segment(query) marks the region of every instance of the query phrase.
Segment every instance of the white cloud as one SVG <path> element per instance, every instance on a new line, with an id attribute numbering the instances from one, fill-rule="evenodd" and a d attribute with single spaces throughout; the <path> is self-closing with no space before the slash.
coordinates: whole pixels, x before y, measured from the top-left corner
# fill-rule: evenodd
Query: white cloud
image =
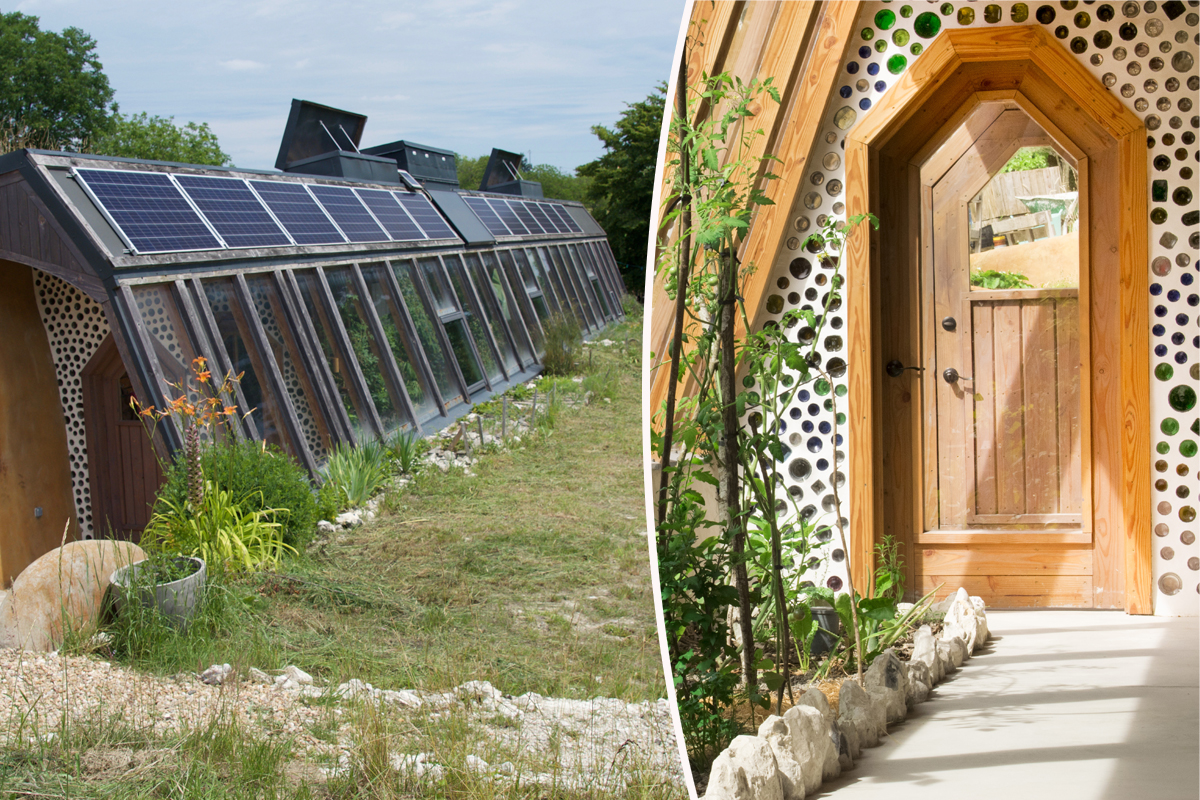
<path id="1" fill-rule="evenodd" d="M 230 60 L 218 62 L 220 66 L 228 70 L 235 71 L 245 71 L 263 69 L 266 65 L 260 62 L 244 59 L 232 59 Z"/>

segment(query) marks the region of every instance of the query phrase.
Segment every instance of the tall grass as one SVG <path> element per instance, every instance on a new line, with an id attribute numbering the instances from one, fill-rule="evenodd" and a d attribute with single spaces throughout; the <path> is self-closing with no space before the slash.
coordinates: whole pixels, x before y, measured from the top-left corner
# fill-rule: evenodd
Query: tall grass
<path id="1" fill-rule="evenodd" d="M 582 345 L 582 330 L 579 322 L 572 312 L 554 314 L 545 322 L 545 352 L 543 358 L 543 367 L 546 375 L 569 375 L 575 373 L 578 356 Z"/>
<path id="2" fill-rule="evenodd" d="M 390 451 L 384 443 L 378 440 L 370 440 L 356 447 L 346 444 L 339 444 L 330 457 L 326 466 L 326 480 L 332 483 L 341 493 L 349 506 L 362 506 L 390 479 L 392 467 Z"/>
<path id="3" fill-rule="evenodd" d="M 397 430 L 387 441 L 387 447 L 402 474 L 413 474 L 419 462 L 421 456 L 427 448 L 425 442 L 418 434 L 416 429 Z"/>

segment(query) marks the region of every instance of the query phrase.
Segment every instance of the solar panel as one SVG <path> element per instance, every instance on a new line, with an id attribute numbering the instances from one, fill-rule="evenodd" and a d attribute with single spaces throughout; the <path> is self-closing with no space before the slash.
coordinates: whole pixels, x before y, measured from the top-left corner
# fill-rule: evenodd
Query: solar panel
<path id="1" fill-rule="evenodd" d="M 508 236 L 512 234 L 484 198 L 465 195 L 464 200 L 493 236 Z"/>
<path id="2" fill-rule="evenodd" d="M 369 242 L 388 241 L 388 236 L 374 219 L 351 189 L 346 187 L 311 184 L 309 188 L 349 240 L 356 242 Z"/>
<path id="3" fill-rule="evenodd" d="M 189 175 L 176 175 L 175 180 L 191 199 L 229 247 L 262 247 L 291 245 L 291 241 L 242 179 Z"/>
<path id="4" fill-rule="evenodd" d="M 430 239 L 445 239 L 458 238 L 453 230 L 424 195 L 412 193 L 403 193 L 395 192 L 395 196 L 405 208 Z"/>
<path id="5" fill-rule="evenodd" d="M 516 235 L 524 235 L 529 233 L 528 229 L 524 226 L 505 200 L 490 198 L 487 202 L 500 217 L 508 228 Z"/>
<path id="6" fill-rule="evenodd" d="M 372 189 L 355 189 L 356 193 L 394 240 L 401 241 L 423 240 L 427 237 L 399 204 L 390 191 Z"/>
<path id="7" fill-rule="evenodd" d="M 524 202 L 522 203 L 541 226 L 547 233 L 555 233 L 560 232 L 557 224 L 549 218 L 537 202 Z"/>
<path id="8" fill-rule="evenodd" d="M 564 207 L 560 204 L 545 204 L 556 213 L 561 221 L 560 226 L 564 226 L 568 231 L 576 233 L 582 233 L 582 229 L 578 226 L 566 211 Z"/>
<path id="9" fill-rule="evenodd" d="M 512 200 L 509 204 L 530 233 L 538 234 L 546 232 L 529 210 L 528 206 L 524 201 Z"/>
<path id="10" fill-rule="evenodd" d="M 76 173 L 99 204 L 103 207 L 136 253 L 221 249 L 222 245 L 166 174 L 145 172 L 80 169 Z"/>
<path id="11" fill-rule="evenodd" d="M 249 182 L 259 196 L 275 215 L 297 244 L 304 245 L 343 243 L 347 241 L 302 184 L 277 181 L 258 181 Z"/>

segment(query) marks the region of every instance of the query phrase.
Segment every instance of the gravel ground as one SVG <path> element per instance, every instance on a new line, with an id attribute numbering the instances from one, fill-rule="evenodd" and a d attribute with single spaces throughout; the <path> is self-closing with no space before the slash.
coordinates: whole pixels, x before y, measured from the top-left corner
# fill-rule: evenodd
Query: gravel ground
<path id="1" fill-rule="evenodd" d="M 682 788 L 684 781 L 673 734 L 668 701 L 629 703 L 617 699 L 569 700 L 531 694 L 506 697 L 485 682 L 471 682 L 447 692 L 381 690 L 355 680 L 334 688 L 288 682 L 284 687 L 231 676 L 223 685 L 207 685 L 191 672 L 168 677 L 150 676 L 91 657 L 0 650 L 0 746 L 26 746 L 35 735 L 44 739 L 57 735 L 64 713 L 70 722 L 118 718 L 127 726 L 165 736 L 206 726 L 220 714 L 231 714 L 243 732 L 256 738 L 289 737 L 295 742 L 294 756 L 300 761 L 331 765 L 312 774 L 328 776 L 353 765 L 354 728 L 349 721 L 338 725 L 336 735 L 313 729 L 328 728 L 331 714 L 340 719 L 351 703 L 372 702 L 391 713 L 427 721 L 463 714 L 488 752 L 516 754 L 517 767 L 510 761 L 489 765 L 481 756 L 469 755 L 464 765 L 443 765 L 491 773 L 498 782 L 519 774 L 523 782 L 619 790 L 635 772 L 643 782 L 648 778 Z M 445 773 L 432 754 L 394 753 L 393 767 L 435 780 Z"/>

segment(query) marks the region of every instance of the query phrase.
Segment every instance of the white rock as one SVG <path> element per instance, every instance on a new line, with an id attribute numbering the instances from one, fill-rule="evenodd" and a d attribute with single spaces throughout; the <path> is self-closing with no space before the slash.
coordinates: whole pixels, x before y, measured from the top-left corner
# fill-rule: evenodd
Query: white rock
<path id="1" fill-rule="evenodd" d="M 907 668 L 890 648 L 875 658 L 864 676 L 864 687 L 872 699 L 883 704 L 886 712 L 886 723 L 890 724 L 905 720 L 907 713 Z"/>
<path id="2" fill-rule="evenodd" d="M 776 765 L 779 771 L 784 800 L 803 800 L 805 792 L 802 768 L 795 758 L 790 733 L 787 725 L 781 717 L 771 715 L 759 727 L 758 736 L 768 742 L 776 759 Z"/>
<path id="3" fill-rule="evenodd" d="M 932 681 L 930 669 L 923 661 L 910 661 L 907 666 L 908 672 L 908 685 L 906 695 L 906 702 L 910 709 L 921 703 L 925 702 L 928 698 L 932 687 Z"/>
<path id="4" fill-rule="evenodd" d="M 423 703 L 419 694 L 411 690 L 385 690 L 381 692 L 380 696 L 384 701 L 397 706 L 411 708 L 419 708 Z"/>
<path id="5" fill-rule="evenodd" d="M 353 510 L 349 510 L 339 514 L 335 517 L 335 521 L 341 528 L 351 528 L 363 525 L 363 521 L 358 511 Z"/>
<path id="6" fill-rule="evenodd" d="M 273 685 L 273 679 L 266 672 L 254 667 L 250 667 L 247 673 L 247 678 L 252 682 L 267 685 Z"/>
<path id="7" fill-rule="evenodd" d="M 487 762 L 481 758 L 472 754 L 468 754 L 465 759 L 466 770 L 483 773 L 489 771 L 489 766 Z"/>
<path id="8" fill-rule="evenodd" d="M 968 654 L 974 651 L 979 628 L 974 607 L 966 593 L 965 589 L 960 588 L 946 611 L 943 626 L 943 638 L 950 639 L 957 636 L 963 640 Z"/>
<path id="9" fill-rule="evenodd" d="M 293 681 L 300 685 L 313 685 L 313 677 L 294 665 L 289 665 L 282 671 L 281 676 Z"/>
<path id="10" fill-rule="evenodd" d="M 330 534 L 337 532 L 339 530 L 339 526 L 335 525 L 334 523 L 327 520 L 320 520 L 317 524 L 318 530 L 323 533 Z"/>
<path id="11" fill-rule="evenodd" d="M 371 685 L 356 678 L 353 678 L 348 681 L 339 685 L 335 691 L 334 694 L 343 699 L 353 699 L 364 694 L 369 696 L 374 694 L 374 689 Z"/>
<path id="12" fill-rule="evenodd" d="M 756 736 L 740 735 L 713 762 L 705 797 L 709 800 L 784 800 L 782 783 L 772 750 L 767 741 Z"/>
<path id="13" fill-rule="evenodd" d="M 866 692 L 855 680 L 848 679 L 842 682 L 839 693 L 839 728 L 848 741 L 848 746 L 853 758 L 858 758 L 862 748 L 878 746 L 880 735 L 884 732 L 886 724 L 886 713 L 883 704 L 873 704 Z"/>
<path id="14" fill-rule="evenodd" d="M 976 617 L 979 628 L 977 632 L 976 643 L 977 648 L 983 646 L 991 635 L 988 626 L 986 612 L 986 606 L 982 598 L 977 596 L 972 596 L 968 598 L 975 610 Z"/>
<path id="15" fill-rule="evenodd" d="M 954 662 L 954 649 L 951 647 L 950 642 L 944 639 L 938 639 L 936 642 L 937 652 L 940 669 L 943 675 L 943 680 L 949 675 L 957 671 L 958 667 Z"/>
<path id="16" fill-rule="evenodd" d="M 961 637 L 955 636 L 946 640 L 950 648 L 951 658 L 956 668 L 960 668 L 968 657 L 968 652 L 965 644 Z"/>
<path id="17" fill-rule="evenodd" d="M 455 688 L 454 693 L 459 699 L 466 700 L 474 700 L 497 699 L 503 695 L 497 690 L 487 681 L 469 681 Z"/>
<path id="18" fill-rule="evenodd" d="M 810 706 L 798 705 L 787 710 L 784 715 L 784 721 L 787 725 L 792 741 L 793 755 L 801 770 L 804 780 L 805 795 L 810 794 L 821 785 L 826 754 L 832 745 L 828 738 L 825 720 L 820 711 Z"/>
<path id="19" fill-rule="evenodd" d="M 223 685 L 232 673 L 232 668 L 230 664 L 214 664 L 199 675 L 200 681 L 208 685 Z"/>
<path id="20" fill-rule="evenodd" d="M 912 662 L 922 662 L 930 669 L 931 686 L 941 682 L 944 677 L 937 654 L 936 642 L 929 625 L 923 625 L 914 633 L 914 647 L 913 654 L 910 660 L 910 670 Z"/>
<path id="21" fill-rule="evenodd" d="M 812 687 L 805 692 L 799 700 L 799 704 L 811 706 L 820 712 L 825 722 L 827 735 L 830 740 L 831 745 L 825 756 L 822 769 L 823 780 L 839 776 L 843 768 L 848 769 L 854 765 L 847 746 L 843 745 L 840 731 L 835 717 L 826 697 L 819 689 Z M 843 748 L 847 748 L 843 759 Z"/>

